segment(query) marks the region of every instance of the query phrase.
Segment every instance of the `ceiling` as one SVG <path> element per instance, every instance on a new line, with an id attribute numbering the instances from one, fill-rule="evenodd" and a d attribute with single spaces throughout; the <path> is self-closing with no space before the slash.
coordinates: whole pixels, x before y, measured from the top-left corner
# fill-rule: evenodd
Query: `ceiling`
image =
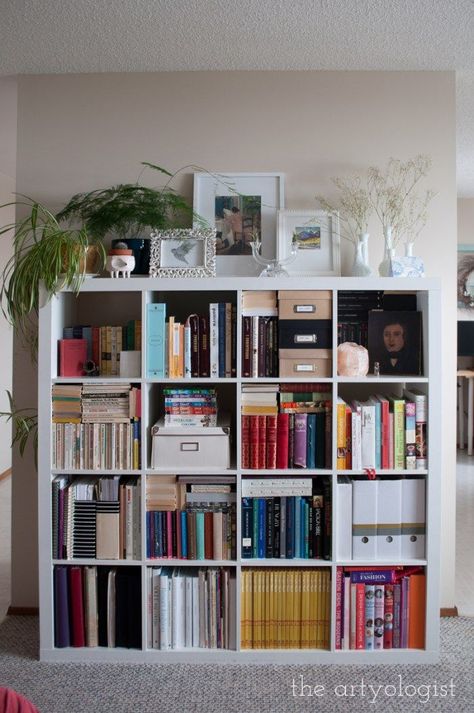
<path id="1" fill-rule="evenodd" d="M 463 197 L 474 197 L 474 0 L 40 0 L 0 0 L 0 74 L 198 70 L 295 70 L 299 69 L 344 70 L 457 70 L 458 144 L 458 194 Z"/>

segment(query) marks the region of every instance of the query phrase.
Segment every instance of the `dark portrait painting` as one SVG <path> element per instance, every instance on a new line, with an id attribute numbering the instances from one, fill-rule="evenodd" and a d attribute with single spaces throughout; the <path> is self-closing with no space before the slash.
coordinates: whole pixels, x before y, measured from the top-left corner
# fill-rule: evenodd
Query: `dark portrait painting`
<path id="1" fill-rule="evenodd" d="M 421 312 L 411 311 L 370 311 L 368 325 L 368 345 L 370 365 L 370 372 L 374 374 L 374 364 L 378 362 L 380 375 L 422 375 L 421 334 Z"/>

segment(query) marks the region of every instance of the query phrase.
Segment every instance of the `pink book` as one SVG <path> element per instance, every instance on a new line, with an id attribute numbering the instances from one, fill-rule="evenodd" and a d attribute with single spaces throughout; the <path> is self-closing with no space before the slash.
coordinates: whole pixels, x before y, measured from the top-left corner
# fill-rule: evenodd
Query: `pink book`
<path id="1" fill-rule="evenodd" d="M 82 376 L 84 373 L 84 365 L 87 360 L 87 339 L 59 339 L 59 376 L 66 377 Z"/>
<path id="2" fill-rule="evenodd" d="M 343 636 L 342 629 L 343 607 L 343 569 L 339 566 L 336 572 L 336 607 L 335 630 L 335 646 L 338 651 L 342 648 L 342 640 Z"/>
<path id="3" fill-rule="evenodd" d="M 306 468 L 307 442 L 307 413 L 295 413 L 294 418 L 294 467 Z"/>
<path id="4" fill-rule="evenodd" d="M 384 649 L 384 584 L 375 584 L 375 596 L 374 619 L 374 649 Z"/>
<path id="5" fill-rule="evenodd" d="M 350 649 L 351 610 L 351 581 L 350 576 L 346 575 L 344 576 L 343 591 L 343 619 L 342 642 L 342 648 L 346 650 Z"/>
<path id="6" fill-rule="evenodd" d="M 393 584 L 385 584 L 384 599 L 384 640 L 383 649 L 389 649 L 393 648 L 393 629 L 394 607 L 394 588 Z"/>
<path id="7" fill-rule="evenodd" d="M 365 649 L 365 584 L 356 584 L 356 634 L 355 649 Z"/>
<path id="8" fill-rule="evenodd" d="M 389 463 L 388 465 L 389 469 L 394 469 L 394 417 L 393 413 L 389 413 L 389 441 L 388 454 L 389 458 L 388 459 Z"/>

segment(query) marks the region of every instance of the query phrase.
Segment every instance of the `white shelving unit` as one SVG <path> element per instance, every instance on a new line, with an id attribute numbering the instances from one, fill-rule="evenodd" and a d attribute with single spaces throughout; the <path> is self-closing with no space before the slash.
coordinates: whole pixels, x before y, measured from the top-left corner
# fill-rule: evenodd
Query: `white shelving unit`
<path id="1" fill-rule="evenodd" d="M 61 292 L 40 310 L 39 330 L 39 548 L 40 596 L 40 657 L 44 661 L 97 662 L 185 662 L 352 663 L 431 663 L 437 661 L 439 648 L 439 555 L 440 531 L 441 428 L 440 383 L 441 378 L 440 283 L 436 279 L 350 278 L 291 278 L 270 280 L 261 278 L 159 279 L 141 277 L 122 280 L 99 278 L 85 280 L 79 298 L 67 291 Z M 244 290 L 332 290 L 333 296 L 333 377 L 313 381 L 331 383 L 334 404 L 341 386 L 345 394 L 352 385 L 357 392 L 385 384 L 400 388 L 405 384 L 418 384 L 429 393 L 428 435 L 429 451 L 429 469 L 417 473 L 426 475 L 426 511 L 427 533 L 426 559 L 389 563 L 405 565 L 420 564 L 426 567 L 426 649 L 396 649 L 372 651 L 343 651 L 335 649 L 335 587 L 337 567 L 356 563 L 336 561 L 337 544 L 333 527 L 332 549 L 333 561 L 299 559 L 285 560 L 242 559 L 240 555 L 241 527 L 239 512 L 237 519 L 237 560 L 231 561 L 147 560 L 143 554 L 142 559 L 133 561 L 52 560 L 52 528 L 51 485 L 53 477 L 61 472 L 51 469 L 51 386 L 56 383 L 129 382 L 142 386 L 142 418 L 141 471 L 133 471 L 141 476 L 142 508 L 142 553 L 146 552 L 145 503 L 146 476 L 161 472 L 150 468 L 150 427 L 153 421 L 152 402 L 158 383 L 189 386 L 193 383 L 225 385 L 234 392 L 235 414 L 234 451 L 236 459 L 228 473 L 237 474 L 237 504 L 241 497 L 241 475 L 275 474 L 280 471 L 240 471 L 240 384 L 259 382 L 291 383 L 299 380 L 290 378 L 250 379 L 241 377 L 241 294 Z M 195 295 L 208 302 L 227 301 L 231 293 L 237 305 L 237 377 L 225 379 L 146 379 L 145 352 L 142 348 L 142 376 L 136 379 L 100 378 L 60 378 L 57 374 L 57 343 L 66 324 L 124 324 L 130 319 L 142 319 L 142 346 L 146 344 L 146 303 L 180 299 L 193 312 Z M 242 567 L 326 567 L 331 569 L 331 644 L 329 650 L 264 650 L 240 650 L 240 578 Z M 185 567 L 224 566 L 234 570 L 237 584 L 236 618 L 237 650 L 189 649 L 162 651 L 147 648 L 146 568 L 160 565 Z M 54 648 L 54 601 L 53 572 L 54 564 L 73 564 L 133 565 L 141 569 L 142 597 L 142 649 L 98 648 Z M 423 347 L 424 375 L 419 377 L 379 377 L 349 378 L 336 376 L 338 292 L 345 290 L 379 290 L 417 293 L 418 310 L 423 312 Z M 336 409 L 333 407 L 333 468 L 328 470 L 286 470 L 279 473 L 287 475 L 329 475 L 332 479 L 333 514 L 337 496 L 337 473 L 355 473 L 336 470 Z M 391 475 L 414 471 L 382 471 Z M 119 474 L 132 471 L 106 471 Z M 190 471 L 176 468 L 175 473 Z M 374 561 L 360 564 L 375 565 Z"/>

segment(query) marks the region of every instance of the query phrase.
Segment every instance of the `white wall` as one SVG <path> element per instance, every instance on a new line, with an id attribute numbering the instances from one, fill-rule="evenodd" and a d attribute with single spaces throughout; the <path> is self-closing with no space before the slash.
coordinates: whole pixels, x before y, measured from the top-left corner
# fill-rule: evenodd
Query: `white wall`
<path id="1" fill-rule="evenodd" d="M 16 79 L 9 77 L 2 77 L 0 81 L 0 206 L 14 200 L 16 169 L 16 131 L 17 109 L 17 90 Z M 0 411 L 9 410 L 8 401 L 6 391 L 12 389 L 12 329 L 0 310 Z M 4 419 L 0 419 L 0 475 L 11 467 L 11 431 L 10 424 Z M 0 236 L 0 271 L 5 266 L 12 253 L 11 233 Z M 15 211 L 13 207 L 5 207 L 0 209 L 0 226 L 8 225 L 15 220 Z"/>
<path id="2" fill-rule="evenodd" d="M 457 202 L 458 224 L 458 244 L 474 244 L 474 198 L 460 198 Z"/>
<path id="3" fill-rule="evenodd" d="M 286 205 L 290 208 L 313 208 L 315 193 L 330 193 L 329 177 L 355 171 L 363 171 L 371 164 L 383 165 L 391 155 L 402 159 L 428 152 L 434 160 L 429 184 L 439 193 L 431 208 L 429 221 L 416 249 L 425 258 L 428 274 L 442 276 L 444 294 L 443 305 L 444 374 L 442 383 L 444 448 L 443 459 L 443 494 L 442 607 L 454 605 L 455 366 L 456 185 L 455 180 L 455 86 L 453 73 L 407 72 L 204 72 L 23 77 L 19 78 L 18 191 L 59 207 L 75 192 L 137 179 L 141 161 L 150 161 L 174 170 L 191 162 L 216 171 L 283 171 L 286 175 Z M 34 605 L 36 595 L 35 572 L 21 542 L 14 550 L 14 605 Z M 371 228 L 371 263 L 375 269 L 382 257 L 381 228 L 374 222 Z M 29 501 L 15 500 L 23 522 L 33 522 L 33 489 L 29 490 Z M 29 401 L 35 385 L 35 373 L 22 363 L 24 400 Z M 175 185 L 191 197 L 192 182 L 189 174 Z M 353 255 L 343 246 L 343 271 L 347 271 Z M 159 185 L 159 176 L 147 175 L 149 185 Z M 21 463 L 26 486 L 28 465 Z"/>

